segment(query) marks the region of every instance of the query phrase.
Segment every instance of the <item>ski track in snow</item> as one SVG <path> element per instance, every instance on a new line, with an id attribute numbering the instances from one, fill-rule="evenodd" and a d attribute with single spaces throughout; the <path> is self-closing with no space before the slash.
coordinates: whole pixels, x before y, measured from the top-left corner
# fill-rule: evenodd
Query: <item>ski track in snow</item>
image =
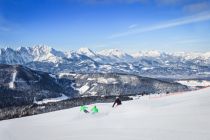
<path id="1" fill-rule="evenodd" d="M 75 87 L 76 84 L 75 83 L 71 83 L 71 87 L 75 90 L 79 90 Z"/>
<path id="2" fill-rule="evenodd" d="M 15 70 L 12 75 L 12 80 L 9 84 L 9 88 L 13 89 L 14 87 L 15 89 L 15 84 L 14 83 L 16 78 L 17 72 L 16 70 Z"/>
<path id="3" fill-rule="evenodd" d="M 0 139 L 5 140 L 72 140 L 76 139 L 79 140 L 123 140 L 210 140 L 210 87 L 203 89 L 170 96 L 166 96 L 159 98 L 151 98 L 147 96 L 140 97 L 139 99 L 123 102 L 123 105 L 112 109 L 112 103 L 102 103 L 98 104 L 88 105 L 88 111 L 95 105 L 99 108 L 99 114 L 86 114 L 80 111 L 79 107 L 48 113 L 27 117 L 9 120 L 0 121 Z"/>
<path id="4" fill-rule="evenodd" d="M 63 93 L 61 97 L 54 98 L 44 99 L 40 101 L 35 101 L 33 102 L 39 105 L 51 102 L 56 102 L 69 99 L 70 98 L 65 95 Z"/>

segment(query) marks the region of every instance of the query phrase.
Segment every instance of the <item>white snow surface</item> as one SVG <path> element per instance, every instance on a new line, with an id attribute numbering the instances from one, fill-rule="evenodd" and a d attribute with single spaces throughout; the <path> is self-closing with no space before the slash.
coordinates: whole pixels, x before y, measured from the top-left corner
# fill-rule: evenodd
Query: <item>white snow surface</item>
<path id="1" fill-rule="evenodd" d="M 12 75 L 12 79 L 10 83 L 9 81 L 9 88 L 13 89 L 14 87 L 15 89 L 15 84 L 14 83 L 16 78 L 17 72 L 16 70 L 15 70 Z"/>
<path id="2" fill-rule="evenodd" d="M 151 70 L 155 68 L 152 67 L 143 67 L 142 70 Z"/>
<path id="3" fill-rule="evenodd" d="M 90 88 L 87 82 L 86 84 L 79 88 L 76 89 L 80 92 L 78 93 L 82 94 L 84 93 Z"/>
<path id="4" fill-rule="evenodd" d="M 57 78 L 56 75 L 52 74 L 49 74 L 49 76 L 55 79 Z"/>
<path id="5" fill-rule="evenodd" d="M 61 97 L 53 98 L 46 99 L 39 101 L 34 101 L 34 103 L 39 104 L 39 105 L 51 102 L 56 102 L 69 99 L 70 98 L 65 95 L 63 93 Z"/>
<path id="6" fill-rule="evenodd" d="M 64 57 L 64 56 L 63 52 L 57 51 L 52 48 L 45 45 L 37 45 L 32 48 L 31 49 L 31 53 L 34 58 L 33 62 L 34 61 L 39 61 L 43 62 L 45 61 L 54 63 L 58 63 L 62 61 L 62 57 Z"/>
<path id="7" fill-rule="evenodd" d="M 107 56 L 111 56 L 112 58 L 112 56 L 120 58 L 125 57 L 127 54 L 120 50 L 116 49 L 105 49 L 107 50 L 103 50 L 97 53 L 100 55 Z"/>
<path id="8" fill-rule="evenodd" d="M 78 74 L 73 73 L 69 73 L 65 72 L 67 73 L 64 72 L 63 73 L 59 73 L 58 77 L 61 78 L 64 76 L 72 76 L 73 77 L 77 75 Z"/>
<path id="9" fill-rule="evenodd" d="M 88 56 L 89 57 L 96 56 L 96 55 L 93 51 L 88 48 L 81 48 L 77 51 L 79 54 L 83 54 Z"/>
<path id="10" fill-rule="evenodd" d="M 209 140 L 210 138 L 210 88 L 206 88 L 199 90 L 190 92 L 173 94 L 169 94 L 169 96 L 158 96 L 156 97 L 144 96 L 132 101 L 123 102 L 123 105 L 112 109 L 112 103 L 105 103 L 95 104 L 99 109 L 99 114 L 86 114 L 80 111 L 79 107 L 43 114 L 15 119 L 10 120 L 0 121 L 0 138 L 3 140 L 75 140 Z M 88 105 L 88 111 L 93 105 Z"/>
<path id="11" fill-rule="evenodd" d="M 161 54 L 161 52 L 153 50 L 151 51 L 142 51 L 136 52 L 132 54 L 131 54 L 134 58 L 147 57 L 159 57 Z"/>
<path id="12" fill-rule="evenodd" d="M 210 81 L 202 80 L 179 80 L 181 81 L 176 81 L 179 83 L 185 85 L 194 87 L 192 86 L 202 86 L 207 87 L 205 86 L 210 86 Z"/>
<path id="13" fill-rule="evenodd" d="M 97 80 L 98 83 L 107 84 L 114 84 L 118 83 L 116 79 L 114 78 L 108 78 L 101 77 L 97 78 Z"/>
<path id="14" fill-rule="evenodd" d="M 114 78 L 108 78 L 101 77 L 97 78 L 89 78 L 86 80 L 91 81 L 95 81 L 102 84 L 116 84 L 119 82 Z"/>

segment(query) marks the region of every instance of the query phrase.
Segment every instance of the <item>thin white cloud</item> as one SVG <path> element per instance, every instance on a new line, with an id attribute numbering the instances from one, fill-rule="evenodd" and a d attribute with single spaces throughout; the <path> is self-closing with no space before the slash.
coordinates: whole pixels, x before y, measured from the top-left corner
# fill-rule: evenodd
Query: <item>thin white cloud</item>
<path id="1" fill-rule="evenodd" d="M 135 28 L 139 25 L 135 24 L 130 25 L 128 28 L 131 29 Z"/>
<path id="2" fill-rule="evenodd" d="M 135 29 L 120 33 L 117 33 L 110 36 L 109 38 L 114 38 L 126 36 L 136 34 L 158 30 L 169 28 L 175 27 L 188 24 L 195 23 L 199 22 L 204 21 L 210 20 L 210 11 L 206 12 L 205 12 L 198 14 L 194 15 L 181 18 L 173 20 L 160 24 L 158 24 L 150 26 L 143 28 L 135 28 Z"/>

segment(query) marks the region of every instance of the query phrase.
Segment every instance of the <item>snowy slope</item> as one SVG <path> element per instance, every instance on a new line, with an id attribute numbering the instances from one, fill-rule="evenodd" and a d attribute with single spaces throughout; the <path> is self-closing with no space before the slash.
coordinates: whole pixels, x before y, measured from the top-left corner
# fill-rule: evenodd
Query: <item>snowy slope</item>
<path id="1" fill-rule="evenodd" d="M 15 88 L 15 82 L 14 84 L 16 76 L 17 75 L 17 71 L 15 70 L 12 75 L 12 80 L 9 84 L 9 88 Z"/>
<path id="2" fill-rule="evenodd" d="M 93 51 L 88 48 L 80 48 L 77 52 L 77 53 L 85 55 L 89 57 L 95 57 L 96 55 Z"/>
<path id="3" fill-rule="evenodd" d="M 205 87 L 210 86 L 210 81 L 202 80 L 179 80 L 181 81 L 176 81 L 179 83 L 183 85 L 191 86 L 192 87 L 197 86 L 201 86 Z"/>
<path id="4" fill-rule="evenodd" d="M 133 57 L 130 55 L 120 50 L 116 49 L 107 49 L 103 50 L 99 52 L 96 53 L 108 61 L 119 62 L 129 62 L 133 60 Z"/>
<path id="5" fill-rule="evenodd" d="M 131 54 L 134 58 L 147 57 L 160 57 L 161 55 L 162 54 L 158 51 L 144 51 L 146 52 L 138 51 L 140 52 L 136 52 L 132 54 Z"/>
<path id="6" fill-rule="evenodd" d="M 10 120 L 2 121 L 0 123 L 0 138 L 3 140 L 44 140 L 48 139 L 53 140 L 68 140 L 72 139 L 83 140 L 100 140 L 155 140 L 209 140 L 210 138 L 210 88 L 206 88 L 198 91 L 192 91 L 192 92 L 176 94 L 168 96 L 156 97 L 155 98 L 147 96 L 133 101 L 123 102 L 122 106 L 115 108 L 111 108 L 111 104 L 96 104 L 101 112 L 95 115 L 91 114 L 87 114 L 80 112 L 78 107 L 70 109 L 34 116 Z"/>

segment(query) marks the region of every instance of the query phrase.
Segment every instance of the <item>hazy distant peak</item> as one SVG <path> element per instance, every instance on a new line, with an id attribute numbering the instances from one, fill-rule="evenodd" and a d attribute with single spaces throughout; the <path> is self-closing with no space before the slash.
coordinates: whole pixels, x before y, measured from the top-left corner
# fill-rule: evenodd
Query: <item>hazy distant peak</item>
<path id="1" fill-rule="evenodd" d="M 114 56 L 120 58 L 125 57 L 123 56 L 129 55 L 124 52 L 118 49 L 105 49 L 107 50 L 103 50 L 97 53 L 104 56 Z"/>
<path id="2" fill-rule="evenodd" d="M 77 52 L 80 54 L 87 55 L 88 57 L 92 56 L 96 56 L 96 55 L 93 51 L 88 48 L 80 48 Z"/>

